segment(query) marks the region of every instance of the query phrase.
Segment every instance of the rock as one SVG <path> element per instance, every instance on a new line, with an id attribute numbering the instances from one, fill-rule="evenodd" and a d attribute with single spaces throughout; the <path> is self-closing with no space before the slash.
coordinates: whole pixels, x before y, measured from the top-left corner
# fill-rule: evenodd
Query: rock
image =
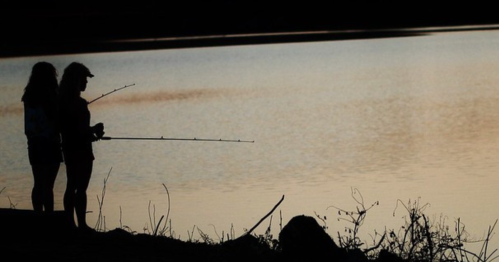
<path id="1" fill-rule="evenodd" d="M 366 256 L 364 252 L 359 249 L 342 249 L 341 252 L 341 261 L 344 262 L 367 262 L 369 261 Z"/>
<path id="2" fill-rule="evenodd" d="M 336 261 L 341 260 L 342 253 L 340 249 L 333 240 L 318 223 L 315 218 L 303 215 L 299 215 L 294 217 L 284 226 L 279 235 L 279 243 L 283 257 L 286 259 L 295 259 L 299 257 L 305 257 L 308 259 L 314 259 L 312 258 Z"/>
<path id="3" fill-rule="evenodd" d="M 403 262 L 406 261 L 395 254 L 391 253 L 388 251 L 384 249 L 382 249 L 379 254 L 378 259 L 377 257 L 376 262 Z"/>

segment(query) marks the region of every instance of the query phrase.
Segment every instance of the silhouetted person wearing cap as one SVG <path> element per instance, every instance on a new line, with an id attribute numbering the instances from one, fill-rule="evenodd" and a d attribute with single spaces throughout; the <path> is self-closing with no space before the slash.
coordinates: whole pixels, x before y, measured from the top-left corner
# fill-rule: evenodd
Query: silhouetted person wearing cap
<path id="1" fill-rule="evenodd" d="M 47 62 L 37 62 L 32 68 L 31 74 L 23 93 L 22 100 L 24 106 L 25 134 L 27 138 L 28 150 L 28 156 L 31 166 L 34 179 L 34 184 L 31 195 L 32 205 L 35 212 L 52 212 L 54 209 L 54 202 L 53 187 L 62 161 L 61 140 L 59 130 L 57 92 L 58 85 L 57 78 L 57 72 L 54 66 Z"/>
<path id="2" fill-rule="evenodd" d="M 92 172 L 94 157 L 92 146 L 92 142 L 98 141 L 104 134 L 104 126 L 101 122 L 93 126 L 90 125 L 91 114 L 88 108 L 88 102 L 80 96 L 81 92 L 85 91 L 87 84 L 87 77 L 93 77 L 88 68 L 79 62 L 74 62 L 65 68 L 64 73 L 60 82 L 60 100 L 62 147 L 67 174 L 67 184 L 64 196 L 64 208 L 68 215 L 71 223 L 75 226 L 74 219 L 74 212 L 76 216 L 79 230 L 85 232 L 91 232 L 95 231 L 86 224 L 87 196 L 86 191 L 88 187 Z"/>

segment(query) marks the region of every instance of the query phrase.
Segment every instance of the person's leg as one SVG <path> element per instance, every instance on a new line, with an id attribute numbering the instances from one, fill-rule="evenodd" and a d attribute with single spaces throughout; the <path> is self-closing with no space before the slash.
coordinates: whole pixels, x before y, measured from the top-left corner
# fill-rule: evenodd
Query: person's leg
<path id="1" fill-rule="evenodd" d="M 31 195 L 32 205 L 35 212 L 43 212 L 43 201 L 42 194 L 43 176 L 44 174 L 43 169 L 41 165 L 32 165 L 32 172 L 34 180 L 34 185 L 32 189 Z"/>
<path id="2" fill-rule="evenodd" d="M 53 212 L 54 210 L 54 198 L 53 189 L 55 181 L 56 178 L 60 167 L 59 163 L 55 164 L 45 166 L 45 170 L 43 188 L 43 204 L 45 212 Z"/>
<path id="3" fill-rule="evenodd" d="M 87 193 L 86 193 L 89 183 L 93 167 L 93 161 L 89 160 L 91 161 L 86 161 L 81 163 L 79 167 L 79 172 L 77 180 L 76 188 L 75 203 L 75 209 L 78 223 L 78 227 L 82 229 L 87 229 L 88 227 L 86 222 L 87 202 Z"/>
<path id="4" fill-rule="evenodd" d="M 74 219 L 75 203 L 76 184 L 77 184 L 76 180 L 78 176 L 78 167 L 76 164 L 69 161 L 66 161 L 67 182 L 63 200 L 64 209 L 68 218 L 71 227 L 76 228 L 76 224 Z"/>

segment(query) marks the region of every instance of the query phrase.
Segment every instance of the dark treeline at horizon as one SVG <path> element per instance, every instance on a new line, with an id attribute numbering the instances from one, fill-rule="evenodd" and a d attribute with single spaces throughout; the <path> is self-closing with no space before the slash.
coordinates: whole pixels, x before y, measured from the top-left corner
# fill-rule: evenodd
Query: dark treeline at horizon
<path id="1" fill-rule="evenodd" d="M 100 40 L 175 37 L 209 35 L 227 35 L 257 33 L 360 29 L 365 30 L 395 28 L 465 25 L 499 24 L 499 17 L 492 12 L 495 8 L 479 1 L 472 4 L 456 3 L 449 5 L 429 3 L 425 1 L 396 3 L 385 1 L 308 1 L 237 1 L 222 0 L 216 1 L 171 1 L 145 0 L 134 2 L 89 0 L 82 2 L 55 0 L 38 1 L 34 0 L 0 2 L 0 22 L 5 26 L 0 37 L 3 56 L 27 53 L 59 52 L 50 46 L 65 45 L 70 53 Z M 29 51 L 36 46 L 38 51 Z"/>

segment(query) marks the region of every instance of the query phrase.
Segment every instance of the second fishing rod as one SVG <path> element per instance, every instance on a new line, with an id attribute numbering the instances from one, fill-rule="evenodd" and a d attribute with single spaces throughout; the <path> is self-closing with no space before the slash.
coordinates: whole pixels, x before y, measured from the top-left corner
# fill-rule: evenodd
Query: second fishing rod
<path id="1" fill-rule="evenodd" d="M 122 87 L 118 88 L 115 89 L 107 93 L 101 95 L 101 96 L 94 99 L 88 102 L 88 104 L 90 104 L 100 99 L 113 93 L 129 87 L 132 86 L 136 85 L 134 84 L 129 84 L 131 85 L 126 85 Z"/>

